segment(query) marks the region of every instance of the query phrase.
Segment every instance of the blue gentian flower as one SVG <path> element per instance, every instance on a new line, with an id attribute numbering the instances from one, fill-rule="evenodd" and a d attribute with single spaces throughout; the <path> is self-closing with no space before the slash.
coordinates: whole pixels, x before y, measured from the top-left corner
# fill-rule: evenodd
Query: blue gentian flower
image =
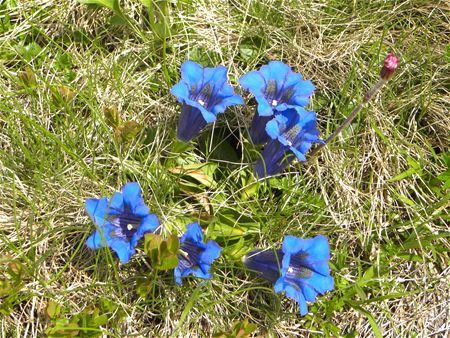
<path id="1" fill-rule="evenodd" d="M 179 261 L 177 266 L 174 271 L 175 282 L 182 285 L 182 278 L 191 274 L 202 279 L 211 279 L 212 275 L 209 271 L 210 267 L 214 260 L 220 256 L 221 248 L 215 241 L 211 240 L 206 243 L 203 243 L 203 232 L 198 222 L 187 225 L 187 230 L 180 239 L 180 252 L 178 256 Z"/>
<path id="2" fill-rule="evenodd" d="M 319 132 L 316 127 L 316 116 L 315 112 L 306 110 L 300 107 L 296 107 L 282 111 L 266 124 L 266 131 L 270 138 L 263 151 L 262 156 L 257 162 L 255 169 L 256 174 L 260 178 L 282 172 L 294 158 L 293 154 L 301 161 L 306 161 L 305 155 L 311 147 L 313 143 L 325 143 L 318 138 Z"/>
<path id="3" fill-rule="evenodd" d="M 311 81 L 302 79 L 301 74 L 293 72 L 289 66 L 280 61 L 272 61 L 265 65 L 258 71 L 254 70 L 242 76 L 239 81 L 243 88 L 250 91 L 255 97 L 258 104 L 257 111 L 254 116 L 250 130 L 250 134 L 254 143 L 259 144 L 267 142 L 269 138 L 265 131 L 266 123 L 277 113 L 295 107 L 303 107 L 309 104 L 309 98 L 315 89 Z"/>
<path id="4" fill-rule="evenodd" d="M 251 252 L 245 256 L 244 261 L 248 268 L 257 272 L 261 276 L 274 283 L 274 289 L 276 293 L 286 292 L 286 296 L 294 300 L 298 303 L 300 314 L 304 317 L 308 312 L 306 301 L 313 302 L 318 294 L 323 294 L 334 289 L 334 279 L 330 275 L 328 263 L 330 253 L 328 241 L 326 237 L 320 235 L 310 239 L 303 239 L 292 236 L 285 236 L 281 250 L 269 251 L 256 250 Z"/>
<path id="5" fill-rule="evenodd" d="M 171 93 L 183 104 L 178 127 L 177 137 L 181 140 L 187 142 L 199 134 L 200 130 L 204 128 L 207 124 L 215 121 L 218 113 L 224 112 L 227 107 L 244 103 L 242 97 L 234 94 L 234 90 L 227 82 L 227 68 L 223 66 L 219 66 L 214 68 L 204 68 L 200 65 L 192 61 L 185 61 L 181 67 L 181 81 L 171 88 Z"/>
<path id="6" fill-rule="evenodd" d="M 87 199 L 85 203 L 86 210 L 98 228 L 86 241 L 86 245 L 92 249 L 96 249 L 107 246 L 114 250 L 122 263 L 127 263 L 135 252 L 135 248 L 139 239 L 146 233 L 154 232 L 159 227 L 159 222 L 155 214 L 149 214 L 149 209 L 145 204 L 141 195 L 141 190 L 138 183 L 134 182 L 128 183 L 123 187 L 122 192 L 116 192 L 109 201 L 107 197 L 99 199 Z"/>

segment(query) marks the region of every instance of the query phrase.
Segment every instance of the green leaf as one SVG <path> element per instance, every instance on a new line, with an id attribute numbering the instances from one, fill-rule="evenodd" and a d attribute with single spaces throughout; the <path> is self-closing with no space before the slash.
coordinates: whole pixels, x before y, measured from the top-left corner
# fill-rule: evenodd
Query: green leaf
<path id="1" fill-rule="evenodd" d="M 22 73 L 19 74 L 19 79 L 22 83 L 24 87 L 31 88 L 35 88 L 37 87 L 37 83 L 36 76 L 33 70 L 30 66 L 27 65 Z"/>
<path id="2" fill-rule="evenodd" d="M 160 236 L 156 234 L 151 233 L 149 234 L 145 234 L 144 239 L 144 251 L 149 257 L 152 263 L 152 264 L 156 264 L 159 260 L 159 252 L 160 244 L 161 244 L 163 240 Z"/>
<path id="3" fill-rule="evenodd" d="M 111 106 L 104 109 L 104 114 L 106 121 L 107 125 L 115 129 L 120 127 L 122 125 L 123 121 L 118 110 L 117 106 Z"/>
<path id="4" fill-rule="evenodd" d="M 178 256 L 174 254 L 171 255 L 168 255 L 163 257 L 162 256 L 159 264 L 154 267 L 158 269 L 159 270 L 170 270 L 175 268 L 178 264 Z"/>
<path id="5" fill-rule="evenodd" d="M 0 298 L 2 298 L 8 296 L 13 288 L 13 287 L 10 281 L 4 279 L 0 279 Z"/>
<path id="6" fill-rule="evenodd" d="M 148 295 L 151 292 L 152 288 L 151 284 L 148 278 L 144 277 L 143 278 L 139 278 L 136 283 L 136 292 L 141 298 L 145 299 Z"/>
<path id="7" fill-rule="evenodd" d="M 99 6 L 108 8 L 114 11 L 114 12 L 121 13 L 121 9 L 120 7 L 119 0 L 76 0 L 80 3 L 83 4 L 97 5 Z"/>
<path id="8" fill-rule="evenodd" d="M 169 168 L 168 171 L 172 173 L 181 175 L 188 176 L 194 179 L 207 187 L 210 187 L 216 183 L 213 176 L 215 171 L 217 168 L 217 164 L 213 163 L 200 163 L 196 164 L 184 165 L 183 167 L 179 167 Z"/>
<path id="9" fill-rule="evenodd" d="M 65 318 L 61 318 L 56 321 L 54 326 L 50 327 L 47 328 L 45 332 L 49 338 L 69 338 L 78 336 L 80 328 L 76 322 L 69 322 L 69 320 Z"/>
<path id="10" fill-rule="evenodd" d="M 58 317 L 61 311 L 61 305 L 53 301 L 49 301 L 46 308 L 46 312 L 50 319 L 54 320 L 55 319 Z"/>
<path id="11" fill-rule="evenodd" d="M 231 332 L 226 332 L 228 333 L 223 332 L 215 334 L 214 335 L 215 338 L 248 338 L 255 331 L 257 327 L 256 324 L 248 322 L 248 319 L 244 319 L 246 320 L 235 322 L 233 325 Z"/>
<path id="12" fill-rule="evenodd" d="M 104 315 L 96 316 L 94 317 L 92 323 L 93 325 L 91 326 L 95 327 L 99 327 L 108 323 L 108 318 L 106 314 L 102 314 Z"/>
<path id="13" fill-rule="evenodd" d="M 223 223 L 219 222 L 213 222 L 215 223 L 209 225 L 207 230 L 208 236 L 214 239 L 218 237 L 225 237 L 231 239 L 236 238 L 240 238 L 240 237 L 245 235 L 246 231 L 240 227 L 238 226 L 233 227 Z"/>
<path id="14" fill-rule="evenodd" d="M 167 270 L 175 268 L 178 264 L 178 258 L 177 254 L 179 245 L 179 241 L 177 236 L 173 235 L 169 236 L 169 239 L 165 241 L 158 235 L 154 234 L 146 234 L 144 241 L 144 249 L 145 253 L 149 256 L 152 266 L 156 269 L 161 270 Z"/>
<path id="15" fill-rule="evenodd" d="M 112 25 L 119 26 L 128 25 L 129 23 L 128 18 L 121 14 L 115 14 L 110 18 L 110 22 Z"/>
<path id="16" fill-rule="evenodd" d="M 172 145 L 171 152 L 176 153 L 182 153 L 192 148 L 192 146 L 188 143 L 177 140 L 175 140 Z"/>
<path id="17" fill-rule="evenodd" d="M 128 141 L 128 142 L 133 140 L 143 128 L 144 127 L 135 121 L 127 121 L 121 127 L 116 130 L 120 136 L 123 142 L 124 141 Z"/>
<path id="18" fill-rule="evenodd" d="M 249 243 L 245 241 L 243 237 L 241 237 L 236 243 L 232 244 L 228 242 L 226 246 L 223 248 L 222 255 L 230 258 L 235 260 L 239 260 L 248 252 L 252 249 L 252 245 Z"/>
<path id="19" fill-rule="evenodd" d="M 170 253 L 175 254 L 178 252 L 179 248 L 179 237 L 175 235 L 171 234 L 167 240 L 167 244 L 168 250 Z"/>

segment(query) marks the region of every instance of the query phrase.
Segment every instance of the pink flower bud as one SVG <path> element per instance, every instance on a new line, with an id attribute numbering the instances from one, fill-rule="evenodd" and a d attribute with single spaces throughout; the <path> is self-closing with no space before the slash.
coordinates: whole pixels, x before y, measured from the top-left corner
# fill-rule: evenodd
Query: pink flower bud
<path id="1" fill-rule="evenodd" d="M 395 71 L 398 67 L 400 63 L 399 59 L 392 53 L 389 53 L 385 58 L 383 67 L 380 73 L 380 78 L 381 78 L 387 81 L 388 80 L 392 77 Z"/>

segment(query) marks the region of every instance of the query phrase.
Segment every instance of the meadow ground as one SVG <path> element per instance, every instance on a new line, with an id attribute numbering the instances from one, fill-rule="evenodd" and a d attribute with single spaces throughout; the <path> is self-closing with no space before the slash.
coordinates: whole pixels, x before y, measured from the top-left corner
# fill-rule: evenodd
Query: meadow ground
<path id="1" fill-rule="evenodd" d="M 233 323 L 246 320 L 257 325 L 255 336 L 445 337 L 450 329 L 449 230 L 450 163 L 449 66 L 450 59 L 448 2 L 436 0 L 372 1 L 217 0 L 149 1 L 125 0 L 120 2 L 124 14 L 67 0 L 6 0 L 0 2 L 0 337 L 81 336 L 141 337 L 210 336 L 219 332 L 231 332 Z M 310 108 L 317 112 L 320 134 L 325 139 L 344 119 L 378 77 L 381 63 L 388 51 L 395 51 L 402 64 L 392 80 L 359 115 L 347 130 L 306 164 L 295 163 L 284 173 L 261 183 L 252 179 L 252 163 L 258 153 L 246 133 L 256 104 L 245 92 L 246 107 L 232 107 L 199 137 L 186 146 L 174 141 L 180 106 L 168 90 L 179 80 L 179 67 L 187 58 L 207 66 L 226 65 L 233 86 L 241 75 L 272 60 L 282 60 L 317 86 Z M 95 228 L 84 209 L 84 199 L 110 195 L 131 180 L 140 183 L 145 201 L 161 220 L 165 233 L 181 234 L 186 224 L 200 219 L 208 237 L 216 239 L 225 251 L 213 267 L 214 277 L 211 281 L 188 279 L 179 288 L 170 272 L 153 272 L 141 249 L 129 264 L 120 264 L 108 250 L 90 251 L 83 243 Z M 300 317 L 295 303 L 273 292 L 272 286 L 245 269 L 239 259 L 248 248 L 279 247 L 285 233 L 306 238 L 321 234 L 329 238 L 335 289 L 316 300 L 307 316 Z M 129 127 L 112 130 L 110 112 L 119 114 Z M 198 168 L 191 174 L 179 168 Z"/>

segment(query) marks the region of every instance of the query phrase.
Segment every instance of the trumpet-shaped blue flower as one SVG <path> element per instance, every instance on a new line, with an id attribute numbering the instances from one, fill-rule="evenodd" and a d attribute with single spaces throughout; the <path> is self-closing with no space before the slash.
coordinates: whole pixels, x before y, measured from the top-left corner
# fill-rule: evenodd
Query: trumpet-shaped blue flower
<path id="1" fill-rule="evenodd" d="M 254 70 L 242 76 L 239 81 L 243 88 L 250 91 L 255 97 L 258 104 L 257 111 L 254 116 L 250 130 L 250 134 L 254 143 L 259 144 L 267 142 L 269 138 L 265 131 L 266 124 L 273 115 L 291 108 L 298 107 L 303 107 L 309 104 L 309 98 L 315 89 L 311 81 L 302 79 L 301 74 L 293 72 L 289 66 L 280 61 L 272 61 L 265 65 L 258 71 Z"/>
<path id="2" fill-rule="evenodd" d="M 202 279 L 211 279 L 212 275 L 209 271 L 211 264 L 220 256 L 221 248 L 215 241 L 211 240 L 206 243 L 203 243 L 203 234 L 199 223 L 192 223 L 187 226 L 187 230 L 180 239 L 180 248 L 178 256 L 178 265 L 174 271 L 175 282 L 182 285 L 182 278 L 191 274 Z"/>
<path id="3" fill-rule="evenodd" d="M 285 236 L 281 250 L 269 251 L 256 250 L 246 255 L 244 261 L 248 268 L 255 271 L 268 280 L 275 283 L 274 288 L 276 293 L 286 292 L 286 296 L 294 300 L 298 303 L 300 314 L 304 317 L 308 312 L 306 301 L 313 302 L 318 294 L 322 294 L 334 288 L 334 279 L 330 275 L 328 263 L 330 252 L 327 238 L 321 235 L 309 239 L 303 239 L 292 236 Z"/>
<path id="4" fill-rule="evenodd" d="M 186 142 L 198 135 L 201 130 L 209 123 L 215 122 L 217 113 L 223 113 L 227 107 L 244 103 L 242 97 L 234 94 L 234 90 L 227 82 L 227 68 L 223 66 L 219 66 L 214 68 L 204 68 L 200 65 L 192 61 L 185 61 L 181 67 L 181 81 L 171 88 L 171 92 L 182 104 L 183 102 L 178 128 L 177 137 L 181 140 Z"/>
<path id="5" fill-rule="evenodd" d="M 97 249 L 107 246 L 114 250 L 122 263 L 127 263 L 135 252 L 135 248 L 139 239 L 146 233 L 154 232 L 159 227 L 159 222 L 155 214 L 149 214 L 149 209 L 145 204 L 141 195 L 141 190 L 138 183 L 132 183 L 128 183 L 123 187 L 122 192 L 116 192 L 109 201 L 107 197 L 99 199 L 87 199 L 85 203 L 86 210 L 98 228 L 86 241 L 87 246 L 92 249 Z"/>
<path id="6" fill-rule="evenodd" d="M 255 170 L 258 177 L 263 177 L 276 174 L 283 171 L 294 158 L 293 155 L 301 161 L 306 161 L 305 155 L 311 147 L 313 143 L 325 143 L 318 138 L 319 132 L 316 127 L 316 112 L 308 111 L 300 107 L 296 107 L 282 111 L 266 124 L 266 131 L 270 138 L 263 151 L 262 156 L 257 162 Z"/>

